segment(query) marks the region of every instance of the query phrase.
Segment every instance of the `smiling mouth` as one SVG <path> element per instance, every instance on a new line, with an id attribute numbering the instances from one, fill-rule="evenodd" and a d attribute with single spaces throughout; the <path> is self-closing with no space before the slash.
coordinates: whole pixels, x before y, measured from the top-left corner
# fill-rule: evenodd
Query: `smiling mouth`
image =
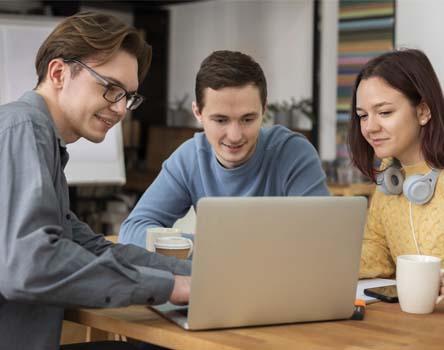
<path id="1" fill-rule="evenodd" d="M 389 138 L 383 138 L 385 139 L 380 138 L 382 139 L 372 139 L 371 142 L 373 145 L 378 145 L 383 143 L 389 140 L 387 139 Z"/>
<path id="2" fill-rule="evenodd" d="M 106 125 L 106 126 L 111 127 L 115 124 L 114 123 L 108 120 L 103 118 L 96 114 L 94 116 Z"/>
<path id="3" fill-rule="evenodd" d="M 234 150 L 239 149 L 244 146 L 244 144 L 236 145 L 230 145 L 223 143 L 222 144 L 222 145 L 230 149 Z"/>

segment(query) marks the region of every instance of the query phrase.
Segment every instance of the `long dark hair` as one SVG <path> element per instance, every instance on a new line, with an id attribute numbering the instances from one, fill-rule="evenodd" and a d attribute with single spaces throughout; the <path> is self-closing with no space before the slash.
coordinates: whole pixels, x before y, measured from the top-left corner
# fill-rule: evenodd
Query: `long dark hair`
<path id="1" fill-rule="evenodd" d="M 424 102 L 429 107 L 431 114 L 431 118 L 428 123 L 421 128 L 420 137 L 421 150 L 425 160 L 429 166 L 438 169 L 444 168 L 444 100 L 442 90 L 436 74 L 428 58 L 422 51 L 414 49 L 403 49 L 386 53 L 371 60 L 365 65 L 357 76 L 354 86 L 352 99 L 351 118 L 348 136 L 348 142 L 352 163 L 364 174 L 375 181 L 376 172 L 374 168 L 375 153 L 372 147 L 365 139 L 361 132 L 360 123 L 356 110 L 356 92 L 361 81 L 373 77 L 380 77 L 389 85 L 403 94 L 410 102 L 415 107 Z"/>

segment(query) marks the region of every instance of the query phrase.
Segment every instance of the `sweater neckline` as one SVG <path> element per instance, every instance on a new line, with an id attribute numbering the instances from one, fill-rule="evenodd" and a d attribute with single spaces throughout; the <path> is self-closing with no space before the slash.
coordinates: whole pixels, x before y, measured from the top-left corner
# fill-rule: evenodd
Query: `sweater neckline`
<path id="1" fill-rule="evenodd" d="M 418 174 L 423 175 L 428 173 L 433 169 L 424 161 L 418 163 L 410 165 L 405 165 L 401 168 L 404 170 L 406 176 L 410 176 L 416 174 Z"/>

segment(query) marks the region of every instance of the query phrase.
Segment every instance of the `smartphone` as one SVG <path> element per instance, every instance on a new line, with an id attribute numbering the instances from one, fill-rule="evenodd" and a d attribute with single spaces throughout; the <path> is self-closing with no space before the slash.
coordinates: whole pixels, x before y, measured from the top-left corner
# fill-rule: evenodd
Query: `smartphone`
<path id="1" fill-rule="evenodd" d="M 387 286 L 371 288 L 364 289 L 364 294 L 368 296 L 373 297 L 385 302 L 394 303 L 398 302 L 398 299 L 396 285 L 391 285 Z"/>

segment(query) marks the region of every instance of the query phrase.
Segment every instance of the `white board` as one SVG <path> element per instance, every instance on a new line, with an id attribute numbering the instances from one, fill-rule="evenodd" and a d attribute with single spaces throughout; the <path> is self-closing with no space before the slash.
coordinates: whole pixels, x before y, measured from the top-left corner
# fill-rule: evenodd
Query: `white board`
<path id="1" fill-rule="evenodd" d="M 25 92 L 34 88 L 37 80 L 34 64 L 36 54 L 41 44 L 56 25 L 60 19 L 34 16 L 30 17 L 2 16 L 0 22 L 0 104 L 2 104 L 16 100 Z M 83 139 L 68 145 L 68 150 L 70 158 L 65 171 L 69 185 L 94 184 L 124 184 L 126 180 L 125 173 L 122 134 L 120 123 L 107 133 L 105 140 L 98 144 Z"/>

